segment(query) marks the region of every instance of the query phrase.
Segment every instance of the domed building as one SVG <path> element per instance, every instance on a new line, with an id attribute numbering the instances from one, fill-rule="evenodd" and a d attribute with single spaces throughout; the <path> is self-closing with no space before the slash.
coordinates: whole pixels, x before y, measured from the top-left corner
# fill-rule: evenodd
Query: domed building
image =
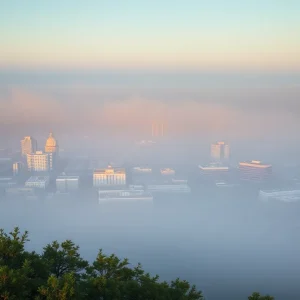
<path id="1" fill-rule="evenodd" d="M 58 154 L 59 150 L 59 148 L 58 144 L 56 140 L 53 136 L 52 132 L 51 131 L 45 145 L 45 152 L 48 153 L 54 153 Z"/>

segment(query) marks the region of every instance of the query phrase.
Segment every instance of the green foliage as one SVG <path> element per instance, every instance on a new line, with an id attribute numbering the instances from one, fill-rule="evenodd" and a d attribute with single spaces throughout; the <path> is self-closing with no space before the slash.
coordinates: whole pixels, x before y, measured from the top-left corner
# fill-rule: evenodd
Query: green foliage
<path id="1" fill-rule="evenodd" d="M 107 257 L 101 248 L 94 262 L 90 264 L 80 256 L 79 247 L 69 240 L 60 243 L 55 241 L 45 247 L 42 254 L 26 251 L 25 244 L 28 240 L 28 232 L 20 233 L 19 228 L 15 228 L 13 232 L 6 234 L 4 230 L 0 230 L 0 300 L 57 300 L 73 300 L 92 299 L 109 300 L 203 300 L 204 298 L 201 292 L 187 282 L 178 278 L 170 283 L 159 280 L 159 276 L 152 276 L 144 271 L 141 265 L 131 267 L 127 259 L 122 260 L 113 254 Z M 275 300 L 270 296 L 262 296 L 258 293 L 253 293 L 247 300 Z"/>

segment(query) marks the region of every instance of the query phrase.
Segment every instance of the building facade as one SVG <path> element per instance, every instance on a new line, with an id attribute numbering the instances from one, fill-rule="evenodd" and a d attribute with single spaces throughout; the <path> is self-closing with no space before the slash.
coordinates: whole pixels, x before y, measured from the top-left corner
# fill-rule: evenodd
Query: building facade
<path id="1" fill-rule="evenodd" d="M 241 180 L 252 181 L 256 181 L 261 182 L 259 181 L 264 181 L 270 178 L 272 174 L 272 165 L 268 164 L 265 164 L 260 161 L 253 160 L 249 162 L 240 162 L 239 165 L 240 178 Z"/>
<path id="2" fill-rule="evenodd" d="M 229 160 L 230 154 L 230 150 L 229 145 L 224 142 L 218 142 L 216 143 L 211 145 L 211 159 L 214 161 L 225 161 Z"/>
<path id="3" fill-rule="evenodd" d="M 28 171 L 43 172 L 51 171 L 53 168 L 53 162 L 52 153 L 44 153 L 41 151 L 36 151 L 35 153 L 31 154 L 27 154 L 27 161 Z"/>
<path id="4" fill-rule="evenodd" d="M 106 186 L 122 186 L 126 185 L 126 173 L 124 168 L 117 168 L 107 167 L 109 168 L 95 170 L 93 174 L 93 184 L 95 187 Z"/>
<path id="5" fill-rule="evenodd" d="M 15 162 L 12 167 L 13 169 L 13 175 L 15 175 L 15 176 L 19 174 L 22 170 L 24 166 L 22 162 Z"/>
<path id="6" fill-rule="evenodd" d="M 49 176 L 31 176 L 25 183 L 25 187 L 27 188 L 31 188 L 46 189 L 49 184 L 50 178 L 49 180 Z"/>
<path id="7" fill-rule="evenodd" d="M 59 146 L 57 141 L 54 137 L 51 131 L 45 145 L 45 153 L 55 153 L 57 155 L 59 152 Z"/>
<path id="8" fill-rule="evenodd" d="M 63 176 L 58 176 L 56 179 L 56 186 L 57 192 L 62 193 L 67 193 L 77 191 L 79 188 L 79 176 L 73 176 L 61 175 Z"/>
<path id="9" fill-rule="evenodd" d="M 26 136 L 22 141 L 21 139 L 21 150 L 22 156 L 26 156 L 28 154 L 35 153 L 37 150 L 37 142 L 34 138 L 30 136 Z"/>

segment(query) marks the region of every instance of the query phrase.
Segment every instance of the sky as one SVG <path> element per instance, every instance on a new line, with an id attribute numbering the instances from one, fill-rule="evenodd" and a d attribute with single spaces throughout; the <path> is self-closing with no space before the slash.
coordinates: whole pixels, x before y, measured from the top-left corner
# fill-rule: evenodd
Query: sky
<path id="1" fill-rule="evenodd" d="M 206 1 L 200 0 L 167 0 L 141 1 L 137 0 L 91 1 L 47 1 L 29 0 L 25 2 L 14 0 L 1 1 L 0 22 L 0 67 L 7 69 L 13 68 L 88 69 L 163 69 L 230 70 L 234 69 L 259 70 L 300 70 L 300 18 L 300 2 L 296 0 L 261 0 L 246 1 L 232 0 L 227 1 L 219 0 Z"/>
<path id="2" fill-rule="evenodd" d="M 24 135 L 34 134 L 40 128 L 46 135 L 51 130 L 56 130 L 56 134 L 81 131 L 83 135 L 92 131 L 133 138 L 147 138 L 153 121 L 164 122 L 170 136 L 189 136 L 198 140 L 204 135 L 220 139 L 272 138 L 287 137 L 293 140 L 300 125 L 300 2 L 295 0 L 277 1 L 198 0 L 148 1 L 129 0 L 101 1 L 12 1 L 1 1 L 0 21 L 0 134 L 8 136 L 14 134 L 17 141 Z"/>

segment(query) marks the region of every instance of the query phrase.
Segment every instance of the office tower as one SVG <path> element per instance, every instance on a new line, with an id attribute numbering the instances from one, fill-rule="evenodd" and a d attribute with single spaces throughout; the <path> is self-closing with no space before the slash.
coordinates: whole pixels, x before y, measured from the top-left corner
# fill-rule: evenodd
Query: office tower
<path id="1" fill-rule="evenodd" d="M 37 150 L 37 142 L 34 138 L 30 136 L 26 136 L 22 141 L 21 139 L 21 148 L 22 156 L 26 156 L 28 154 L 35 153 Z"/>
<path id="2" fill-rule="evenodd" d="M 58 154 L 59 150 L 59 146 L 58 143 L 54 137 L 51 131 L 45 145 L 45 153 L 54 153 Z"/>
<path id="3" fill-rule="evenodd" d="M 124 168 L 117 168 L 107 167 L 109 168 L 95 170 L 93 174 L 93 184 L 95 187 L 104 186 L 115 186 L 126 185 L 126 173 Z"/>
<path id="4" fill-rule="evenodd" d="M 46 172 L 52 170 L 53 168 L 53 160 L 52 153 L 44 153 L 41 151 L 36 151 L 35 153 L 27 154 L 27 161 L 28 171 L 42 172 Z"/>
<path id="5" fill-rule="evenodd" d="M 227 161 L 229 158 L 230 152 L 229 145 L 224 142 L 218 142 L 216 143 L 211 145 L 211 159 L 214 161 Z"/>
<path id="6" fill-rule="evenodd" d="M 260 161 L 253 160 L 249 162 L 240 162 L 239 165 L 240 176 L 241 180 L 252 181 L 258 181 L 258 182 L 266 180 L 270 178 L 272 174 L 272 165 L 268 164 L 264 164 Z"/>

